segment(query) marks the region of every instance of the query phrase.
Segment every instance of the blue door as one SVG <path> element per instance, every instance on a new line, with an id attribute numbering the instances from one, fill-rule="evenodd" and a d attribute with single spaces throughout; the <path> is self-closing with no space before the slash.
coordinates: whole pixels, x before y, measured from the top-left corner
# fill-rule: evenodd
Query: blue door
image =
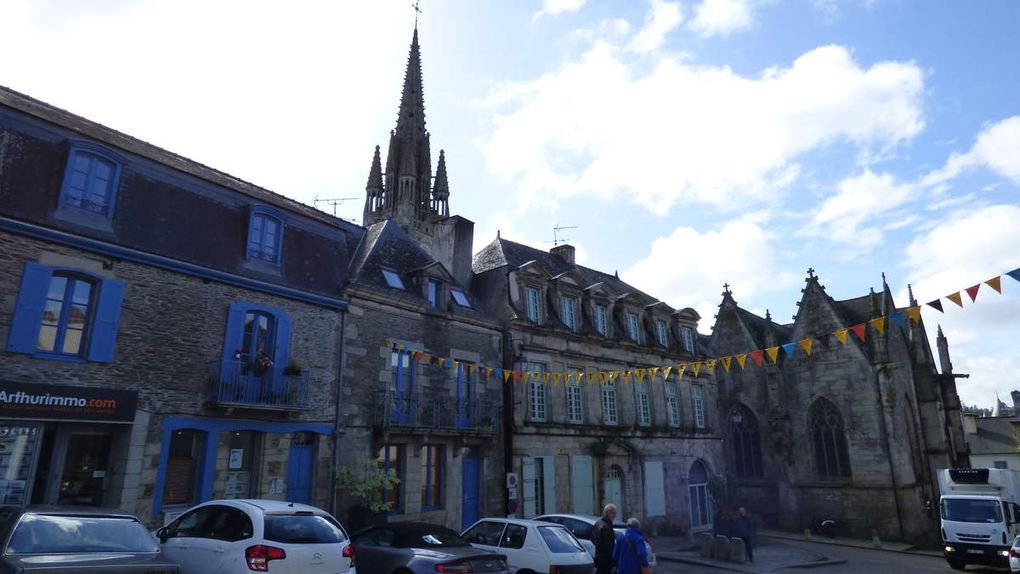
<path id="1" fill-rule="evenodd" d="M 290 450 L 287 480 L 287 501 L 310 504 L 311 500 L 312 472 L 312 463 L 313 447 L 309 445 L 291 445 Z"/>
<path id="2" fill-rule="evenodd" d="M 479 458 L 473 457 L 464 457 L 462 469 L 462 530 L 466 529 L 480 518 L 480 476 L 481 462 Z"/>

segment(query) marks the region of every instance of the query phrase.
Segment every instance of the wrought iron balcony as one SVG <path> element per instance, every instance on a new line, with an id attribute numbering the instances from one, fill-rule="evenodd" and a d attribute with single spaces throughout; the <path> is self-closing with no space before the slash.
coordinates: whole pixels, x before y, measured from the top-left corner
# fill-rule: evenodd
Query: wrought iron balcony
<path id="1" fill-rule="evenodd" d="M 487 400 L 443 398 L 430 398 L 417 393 L 399 393 L 389 391 L 376 394 L 376 424 L 384 427 L 403 428 L 434 432 L 496 434 L 499 418 L 499 406 L 497 401 Z"/>
<path id="2" fill-rule="evenodd" d="M 272 368 L 263 371 L 254 367 L 251 362 L 234 360 L 226 361 L 213 361 L 209 366 L 210 402 L 221 406 L 281 410 L 297 410 L 309 408 L 308 370 L 302 370 L 293 372 L 282 369 Z"/>

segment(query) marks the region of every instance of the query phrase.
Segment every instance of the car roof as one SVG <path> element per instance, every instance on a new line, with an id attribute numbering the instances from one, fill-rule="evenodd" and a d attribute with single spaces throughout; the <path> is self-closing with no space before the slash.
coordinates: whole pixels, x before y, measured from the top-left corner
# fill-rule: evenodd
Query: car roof
<path id="1" fill-rule="evenodd" d="M 541 517 L 558 517 L 575 519 L 580 520 L 585 522 L 594 523 L 598 521 L 600 517 L 593 515 L 570 514 L 558 513 L 550 513 L 548 514 L 541 515 Z"/>
<path id="2" fill-rule="evenodd" d="M 221 499 L 217 500 L 210 500 L 201 505 L 217 504 L 240 507 L 253 507 L 266 513 L 283 513 L 299 511 L 308 512 L 312 512 L 316 514 L 328 514 L 326 511 L 314 506 L 300 503 L 275 500 L 261 499 Z"/>
<path id="3" fill-rule="evenodd" d="M 479 520 L 479 522 L 483 522 L 487 521 L 492 522 L 497 522 L 535 527 L 542 526 L 546 527 L 551 526 L 563 526 L 558 524 L 543 521 L 528 519 L 504 518 L 484 518 Z"/>
<path id="4" fill-rule="evenodd" d="M 63 505 L 31 505 L 24 507 L 17 507 L 9 506 L 4 508 L 22 514 L 56 515 L 79 516 L 112 517 L 137 519 L 132 513 L 124 511 L 120 509 L 99 507 Z"/>

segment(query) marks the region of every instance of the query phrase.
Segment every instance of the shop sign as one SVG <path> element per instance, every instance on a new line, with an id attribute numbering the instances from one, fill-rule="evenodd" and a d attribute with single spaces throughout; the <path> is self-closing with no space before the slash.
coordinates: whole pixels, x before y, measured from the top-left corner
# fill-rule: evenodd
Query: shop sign
<path id="1" fill-rule="evenodd" d="M 0 418 L 20 418 L 115 422 L 133 422 L 138 395 L 137 391 L 131 391 L 101 388 L 58 385 L 43 385 L 0 381 Z"/>

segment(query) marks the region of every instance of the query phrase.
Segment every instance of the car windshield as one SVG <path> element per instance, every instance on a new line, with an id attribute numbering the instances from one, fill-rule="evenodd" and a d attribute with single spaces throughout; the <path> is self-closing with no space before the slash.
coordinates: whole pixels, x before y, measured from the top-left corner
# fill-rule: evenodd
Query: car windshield
<path id="1" fill-rule="evenodd" d="M 124 517 L 68 516 L 25 514 L 12 534 L 6 549 L 7 554 L 42 554 L 108 552 L 147 553 L 158 552 L 158 546 L 151 534 L 136 519 Z"/>
<path id="2" fill-rule="evenodd" d="M 338 543 L 347 540 L 347 536 L 337 523 L 329 516 L 310 514 L 268 514 L 265 518 L 265 539 L 271 541 L 294 544 L 331 543 Z"/>
<path id="3" fill-rule="evenodd" d="M 550 527 L 541 526 L 538 529 L 543 539 L 551 552 L 556 553 L 569 553 L 586 552 L 576 540 L 565 528 L 548 526 Z"/>
<path id="4" fill-rule="evenodd" d="M 405 548 L 425 548 L 446 547 L 469 546 L 468 542 L 461 538 L 459 534 L 451 529 L 440 526 L 427 526 L 429 527 L 414 528 L 398 533 L 396 542 L 394 546 Z"/>
<path id="5" fill-rule="evenodd" d="M 942 519 L 950 521 L 977 523 L 1002 523 L 1002 516 L 999 504 L 993 500 L 967 499 L 958 499 L 948 498 L 942 500 L 941 509 Z"/>

